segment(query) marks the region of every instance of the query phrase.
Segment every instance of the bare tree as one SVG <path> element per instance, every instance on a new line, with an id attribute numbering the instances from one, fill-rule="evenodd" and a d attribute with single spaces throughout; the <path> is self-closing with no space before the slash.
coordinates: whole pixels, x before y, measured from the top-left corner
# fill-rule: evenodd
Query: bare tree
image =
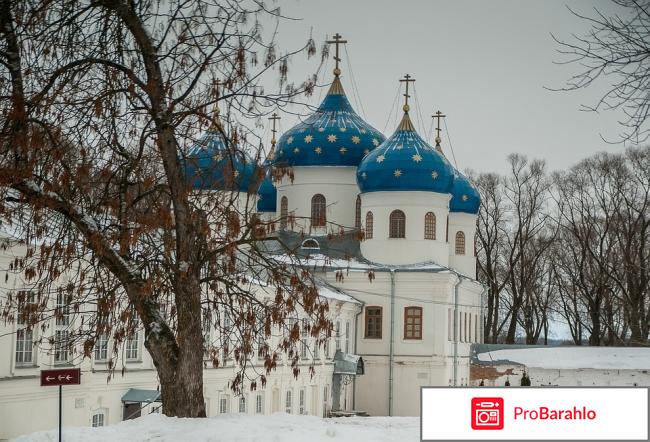
<path id="1" fill-rule="evenodd" d="M 224 355 L 234 358 L 239 369 L 232 382 L 232 389 L 255 388 L 276 365 L 279 353 L 287 353 L 296 374 L 301 328 L 291 319 L 300 311 L 311 319 L 303 331 L 322 344 L 331 331 L 326 303 L 320 299 L 309 275 L 266 254 L 268 226 L 255 216 L 249 204 L 264 171 L 257 167 L 260 143 L 247 125 L 313 91 L 315 76 L 296 86 L 287 82 L 288 58 L 297 53 L 315 54 L 313 39 L 295 51 L 281 54 L 275 43 L 277 28 L 265 33 L 262 23 L 280 24 L 284 17 L 257 0 L 209 1 L 51 0 L 1 1 L 0 6 L 0 214 L 9 230 L 26 244 L 26 253 L 11 266 L 30 283 L 30 289 L 8 294 L 0 311 L 7 322 L 19 318 L 31 327 L 42 327 L 41 343 L 83 351 L 75 356 L 88 357 L 100 336 L 111 336 L 117 347 L 140 331 L 157 370 L 165 415 L 205 417 L 203 390 L 204 356 L 209 354 L 212 365 L 219 366 Z M 223 158 L 215 158 L 214 173 L 230 193 L 195 185 L 196 175 L 187 176 L 193 149 L 207 141 L 198 137 L 206 130 L 224 139 Z M 247 363 L 253 354 L 253 342 L 284 328 L 276 347 L 260 346 L 265 368 L 256 374 Z M 70 325 L 65 334 L 55 335 L 46 325 L 51 318 Z M 217 327 L 221 332 L 219 340 L 204 338 L 205 327 Z M 241 163 L 248 172 L 246 189 L 238 174 Z M 274 79 L 273 93 L 264 89 L 270 75 Z M 261 297 L 257 290 L 262 285 L 270 289 Z M 214 111 L 221 104 L 223 119 Z"/>
<path id="2" fill-rule="evenodd" d="M 567 87 L 561 90 L 575 90 L 585 88 L 599 81 L 607 83 L 607 91 L 597 102 L 585 107 L 593 111 L 621 109 L 626 117 L 621 123 L 626 130 L 622 135 L 622 140 L 637 143 L 645 141 L 650 137 L 650 128 L 646 125 L 650 114 L 650 97 L 647 92 L 650 88 L 650 3 L 646 0 L 611 0 L 611 5 L 616 7 L 617 13 L 613 15 L 607 14 L 596 8 L 591 16 L 572 11 L 573 14 L 592 26 L 586 36 L 573 35 L 572 41 L 566 41 L 553 37 L 560 45 L 560 53 L 567 57 L 562 63 L 574 63 L 580 66 L 580 72 L 569 79 Z"/>

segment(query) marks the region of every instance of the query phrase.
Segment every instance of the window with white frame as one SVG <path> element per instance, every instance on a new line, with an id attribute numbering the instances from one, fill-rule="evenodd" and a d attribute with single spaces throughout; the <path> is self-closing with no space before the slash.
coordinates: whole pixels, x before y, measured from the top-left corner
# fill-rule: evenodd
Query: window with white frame
<path id="1" fill-rule="evenodd" d="M 139 359 L 139 331 L 135 331 L 133 335 L 127 339 L 126 344 L 126 360 L 134 361 Z"/>
<path id="2" fill-rule="evenodd" d="M 452 309 L 450 308 L 448 308 L 448 341 L 452 341 L 453 327 L 453 322 Z"/>
<path id="3" fill-rule="evenodd" d="M 306 338 L 302 338 L 301 340 L 300 349 L 300 356 L 302 359 L 306 359 L 307 357 L 307 347 L 308 347 Z"/>
<path id="4" fill-rule="evenodd" d="M 99 409 L 94 411 L 92 415 L 91 422 L 92 427 L 102 427 L 106 425 L 107 421 L 107 410 L 105 409 Z"/>
<path id="5" fill-rule="evenodd" d="M 478 343 L 480 342 L 479 335 L 478 323 L 479 319 L 478 315 L 475 314 L 475 320 L 474 322 L 475 326 L 474 337 L 474 341 Z"/>
<path id="6" fill-rule="evenodd" d="M 259 337 L 258 335 L 257 348 L 257 355 L 259 360 L 264 360 L 265 356 L 263 351 L 265 347 L 266 342 L 264 336 L 260 335 Z"/>
<path id="7" fill-rule="evenodd" d="M 55 330 L 54 356 L 55 363 L 65 363 L 69 362 L 69 355 L 68 344 L 69 332 L 66 330 Z"/>
<path id="8" fill-rule="evenodd" d="M 349 321 L 347 321 L 345 325 L 345 353 L 349 353 L 350 334 L 350 330 L 351 326 Z"/>
<path id="9" fill-rule="evenodd" d="M 22 328 L 17 330 L 16 335 L 16 353 L 15 357 L 16 365 L 30 365 L 34 362 L 33 357 L 33 331 L 26 328 Z"/>
<path id="10" fill-rule="evenodd" d="M 104 361 L 108 359 L 108 341 L 109 343 L 108 335 L 104 334 L 100 334 L 95 344 L 95 361 Z"/>
<path id="11" fill-rule="evenodd" d="M 299 414 L 304 415 L 302 414 L 306 414 L 306 410 L 305 406 L 306 400 L 306 391 L 303 387 L 299 392 Z"/>
<path id="12" fill-rule="evenodd" d="M 264 412 L 264 405 L 263 394 L 259 392 L 256 396 L 255 410 L 256 414 L 263 414 Z"/>
<path id="13" fill-rule="evenodd" d="M 323 388 L 323 417 L 327 417 L 328 400 L 328 396 L 329 386 L 327 385 L 326 384 Z"/>
<path id="14" fill-rule="evenodd" d="M 318 360 L 320 359 L 319 348 L 319 344 L 317 340 L 314 340 L 314 344 L 313 357 L 314 360 Z"/>
<path id="15" fill-rule="evenodd" d="M 341 336 L 340 332 L 341 326 L 340 320 L 336 322 L 335 333 L 335 350 L 340 350 L 341 348 Z"/>
<path id="16" fill-rule="evenodd" d="M 222 339 L 222 361 L 224 366 L 226 365 L 229 358 L 229 337 L 232 324 L 229 312 L 224 310 L 223 321 L 223 327 L 221 335 Z"/>
<path id="17" fill-rule="evenodd" d="M 285 400 L 285 411 L 288 415 L 292 413 L 292 389 L 291 391 L 290 389 L 286 391 Z"/>
<path id="18" fill-rule="evenodd" d="M 224 395 L 220 397 L 219 402 L 219 412 L 220 414 L 224 414 L 228 413 L 229 397 L 228 395 Z"/>
<path id="19" fill-rule="evenodd" d="M 241 395 L 239 399 L 239 413 L 246 413 L 246 400 L 245 396 Z"/>
<path id="20" fill-rule="evenodd" d="M 70 321 L 70 306 L 65 294 L 66 293 L 60 292 L 57 295 L 55 314 L 57 326 L 65 326 L 69 325 Z"/>
<path id="21" fill-rule="evenodd" d="M 203 345 L 204 359 L 209 359 L 211 343 L 211 337 L 212 319 L 211 314 L 209 310 L 204 310 L 202 316 L 202 329 Z"/>
<path id="22" fill-rule="evenodd" d="M 328 359 L 330 356 L 330 339 L 329 337 L 325 340 L 324 347 L 324 355 L 325 359 Z"/>

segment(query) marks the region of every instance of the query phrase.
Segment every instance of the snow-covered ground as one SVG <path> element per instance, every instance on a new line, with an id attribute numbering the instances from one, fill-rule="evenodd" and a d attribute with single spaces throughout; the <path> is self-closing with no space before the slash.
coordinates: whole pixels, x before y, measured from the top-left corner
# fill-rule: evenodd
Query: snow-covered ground
<path id="1" fill-rule="evenodd" d="M 233 414 L 204 419 L 187 419 L 171 418 L 158 414 L 152 414 L 138 419 L 122 422 L 116 425 L 98 428 L 64 428 L 63 440 L 67 442 L 107 441 L 116 442 L 159 441 L 186 441 L 197 442 L 208 441 L 231 442 L 333 442 L 337 441 L 360 442 L 401 442 L 418 441 L 420 436 L 419 417 L 359 417 L 326 419 L 310 416 L 300 416 L 277 413 L 269 416 L 252 416 L 240 414 Z M 57 430 L 34 433 L 13 439 L 17 442 L 48 442 L 57 440 L 58 435 Z"/>
<path id="2" fill-rule="evenodd" d="M 573 346 L 567 347 L 521 348 L 496 350 L 478 354 L 478 359 L 483 362 L 500 361 L 506 360 L 519 363 L 530 367 L 550 369 L 610 369 L 645 370 L 650 369 L 650 348 L 630 347 L 581 347 Z"/>

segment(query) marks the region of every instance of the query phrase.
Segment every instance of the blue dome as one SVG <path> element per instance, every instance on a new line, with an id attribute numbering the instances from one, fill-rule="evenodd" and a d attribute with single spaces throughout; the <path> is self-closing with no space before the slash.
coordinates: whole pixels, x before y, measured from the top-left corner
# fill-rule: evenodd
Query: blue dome
<path id="1" fill-rule="evenodd" d="M 262 173 L 253 160 L 239 150 L 232 147 L 232 143 L 226 143 L 222 133 L 217 128 L 210 128 L 198 142 L 191 147 L 185 160 L 184 169 L 186 179 L 194 189 L 215 190 L 236 190 L 247 193 L 251 188 L 255 188 L 259 182 L 258 175 Z"/>
<path id="2" fill-rule="evenodd" d="M 352 108 L 343 90 L 339 80 L 336 76 L 327 95 L 315 113 L 283 134 L 280 138 L 277 145 L 277 152 L 274 159 L 276 164 L 294 166 L 358 166 L 362 158 L 382 143 L 386 139 L 383 135 L 359 117 Z"/>
<path id="3" fill-rule="evenodd" d="M 480 205 L 480 195 L 477 189 L 473 187 L 467 178 L 459 172 L 456 171 L 452 188 L 452 197 L 450 203 L 450 212 L 460 212 L 474 214 L 478 213 Z"/>
<path id="4" fill-rule="evenodd" d="M 271 174 L 267 173 L 258 190 L 257 212 L 276 212 L 277 204 L 277 189 L 273 184 Z"/>
<path id="5" fill-rule="evenodd" d="M 362 192 L 385 191 L 424 191 L 442 193 L 450 193 L 453 182 L 454 170 L 445 157 L 428 144 L 418 135 L 406 113 L 396 132 L 387 140 L 363 159 L 357 171 L 357 182 Z"/>

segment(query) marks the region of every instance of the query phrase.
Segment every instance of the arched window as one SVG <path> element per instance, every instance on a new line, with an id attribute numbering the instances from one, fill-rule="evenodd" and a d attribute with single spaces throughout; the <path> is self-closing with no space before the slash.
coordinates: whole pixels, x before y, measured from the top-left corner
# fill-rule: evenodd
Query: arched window
<path id="1" fill-rule="evenodd" d="M 281 229 L 286 229 L 287 225 L 288 211 L 288 199 L 286 196 L 282 196 L 280 203 L 280 223 Z"/>
<path id="2" fill-rule="evenodd" d="M 355 214 L 355 227 L 358 231 L 361 227 L 361 199 L 359 195 L 358 194 L 356 199 Z"/>
<path id="3" fill-rule="evenodd" d="M 465 236 L 464 232 L 460 231 L 459 230 L 456 234 L 455 243 L 455 251 L 456 255 L 464 255 L 465 253 Z"/>
<path id="4" fill-rule="evenodd" d="M 390 214 L 389 221 L 389 238 L 405 238 L 405 214 L 400 210 L 395 210 Z"/>
<path id="5" fill-rule="evenodd" d="M 373 237 L 373 213 L 369 210 L 366 215 L 365 235 L 365 239 L 372 239 Z"/>
<path id="6" fill-rule="evenodd" d="M 311 204 L 311 223 L 312 227 L 321 227 L 326 225 L 326 201 L 325 197 L 321 194 L 317 194 L 312 197 Z"/>
<path id="7" fill-rule="evenodd" d="M 319 243 L 314 239 L 313 238 L 309 238 L 305 240 L 304 240 L 301 246 L 301 248 L 306 249 L 320 249 Z"/>
<path id="8" fill-rule="evenodd" d="M 425 216 L 424 239 L 432 240 L 436 240 L 436 218 L 434 212 L 428 212 Z"/>

